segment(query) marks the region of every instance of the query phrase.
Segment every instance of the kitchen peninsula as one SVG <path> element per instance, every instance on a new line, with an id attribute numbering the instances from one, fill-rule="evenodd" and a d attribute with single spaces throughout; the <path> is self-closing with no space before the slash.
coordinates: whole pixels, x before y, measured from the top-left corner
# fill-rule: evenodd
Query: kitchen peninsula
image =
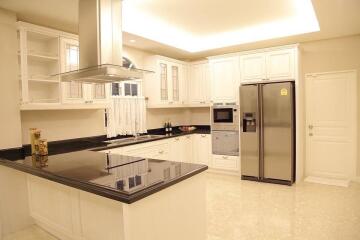
<path id="1" fill-rule="evenodd" d="M 15 176 L 20 171 L 27 176 L 29 213 L 38 225 L 61 239 L 80 239 L 93 240 L 97 239 L 116 240 L 159 240 L 163 239 L 180 240 L 206 240 L 206 200 L 205 177 L 202 172 L 206 170 L 208 166 L 196 164 L 134 157 L 90 151 L 78 151 L 68 153 L 49 156 L 47 162 L 40 162 L 33 160 L 30 156 L 16 161 L 0 160 L 0 171 L 7 170 L 6 166 L 12 168 Z"/>

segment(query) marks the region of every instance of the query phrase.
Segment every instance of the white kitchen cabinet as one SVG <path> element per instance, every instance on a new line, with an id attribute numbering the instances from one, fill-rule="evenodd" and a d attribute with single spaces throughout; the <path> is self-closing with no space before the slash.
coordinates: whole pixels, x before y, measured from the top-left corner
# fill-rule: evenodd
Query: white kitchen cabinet
<path id="1" fill-rule="evenodd" d="M 27 23 L 22 22 L 18 22 L 19 56 L 19 61 L 21 73 L 20 77 L 21 81 L 21 110 L 65 109 L 96 108 L 104 108 L 108 102 L 109 91 L 109 87 L 104 84 L 86 84 L 75 82 L 68 83 L 60 82 L 60 78 L 59 73 L 77 70 L 79 67 L 79 49 L 78 36 L 64 32 Z"/>
<path id="2" fill-rule="evenodd" d="M 193 137 L 193 152 L 192 150 L 193 156 L 193 162 L 196 163 L 208 165 L 210 168 L 212 165 L 212 160 L 211 162 L 212 157 L 211 150 L 212 152 L 211 145 L 211 135 L 209 134 L 194 134 Z"/>
<path id="3" fill-rule="evenodd" d="M 265 62 L 266 64 L 266 58 L 265 54 L 261 53 L 257 54 L 253 54 L 245 55 L 240 57 L 240 73 L 242 81 L 260 81 L 266 78 L 266 67 Z"/>
<path id="4" fill-rule="evenodd" d="M 184 162 L 192 162 L 192 135 L 187 135 L 185 136 L 175 137 L 169 139 L 170 143 L 170 159 L 171 161 Z"/>
<path id="5" fill-rule="evenodd" d="M 209 104 L 210 100 L 210 83 L 209 64 L 206 62 L 202 62 L 198 63 L 191 63 L 189 67 L 189 71 L 188 92 L 188 103 L 190 106 L 193 105 L 204 105 Z"/>
<path id="6" fill-rule="evenodd" d="M 187 78 L 187 64 L 183 62 L 167 58 L 160 56 L 153 56 L 146 59 L 145 69 L 151 70 L 155 72 L 154 74 L 148 74 L 144 76 L 144 93 L 148 100 L 148 107 L 158 107 L 165 106 L 180 105 L 185 104 L 187 97 L 187 88 L 186 84 Z"/>
<path id="7" fill-rule="evenodd" d="M 295 52 L 294 48 L 285 48 L 287 49 L 270 50 L 257 53 L 253 53 L 245 54 L 240 56 L 240 68 L 241 82 L 256 82 L 260 81 L 287 80 L 295 78 Z"/>
<path id="8" fill-rule="evenodd" d="M 62 103 L 81 103 L 85 104 L 98 103 L 105 103 L 108 101 L 109 91 L 109 84 L 95 83 L 68 82 L 67 82 L 62 82 Z M 73 39 L 69 38 L 61 37 L 60 43 L 61 55 L 61 72 L 66 72 L 73 71 L 79 69 L 79 43 L 77 39 Z"/>
<path id="9" fill-rule="evenodd" d="M 267 79 L 270 80 L 285 80 L 294 79 L 295 77 L 295 54 L 294 49 L 285 49 L 281 50 L 273 51 L 267 53 L 266 56 L 266 65 Z"/>
<path id="10" fill-rule="evenodd" d="M 211 169 L 216 171 L 227 172 L 233 174 L 240 174 L 240 157 L 238 156 L 212 155 L 212 151 L 211 134 L 191 134 L 189 135 L 181 136 L 160 140 L 117 148 L 101 151 L 107 153 L 127 155 L 127 156 L 142 157 L 164 160 L 179 162 L 190 162 L 207 165 Z"/>
<path id="11" fill-rule="evenodd" d="M 78 70 L 79 66 L 79 43 L 77 39 L 74 39 L 62 37 L 60 39 L 60 49 L 62 57 L 61 60 L 61 71 L 62 73 L 71 71 Z M 80 82 L 62 82 L 62 103 L 85 103 L 85 91 L 84 84 Z"/>
<path id="12" fill-rule="evenodd" d="M 139 157 L 158 159 L 163 160 L 167 160 L 170 158 L 169 155 L 169 145 L 167 141 L 166 142 L 162 141 L 156 141 L 154 142 L 153 142 L 138 144 L 125 147 L 116 148 L 110 150 L 111 153 L 120 154 L 128 156 Z"/>
<path id="13" fill-rule="evenodd" d="M 240 79 L 239 70 L 239 60 L 238 55 L 234 57 L 227 57 L 214 59 L 210 60 L 210 68 L 211 90 L 211 98 L 214 103 L 221 102 L 236 102 L 238 93 Z"/>
<path id="14" fill-rule="evenodd" d="M 51 31 L 46 28 L 40 27 L 30 24 L 20 22 L 18 23 L 19 59 L 20 73 L 19 77 L 21 81 L 21 105 L 36 104 L 60 104 L 60 77 L 54 75 L 60 72 L 60 63 L 59 42 L 60 34 L 55 31 Z"/>
<path id="15" fill-rule="evenodd" d="M 213 155 L 213 162 L 212 166 L 214 169 L 230 171 L 239 171 L 240 167 L 240 163 L 239 156 L 233 156 L 217 155 Z"/>

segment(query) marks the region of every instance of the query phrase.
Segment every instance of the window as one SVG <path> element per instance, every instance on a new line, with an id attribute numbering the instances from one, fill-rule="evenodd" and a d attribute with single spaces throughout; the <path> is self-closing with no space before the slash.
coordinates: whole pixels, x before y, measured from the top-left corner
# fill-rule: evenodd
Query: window
<path id="1" fill-rule="evenodd" d="M 112 83 L 111 88 L 111 92 L 113 97 L 119 97 L 123 96 L 130 97 L 137 97 L 141 96 L 140 89 L 140 81 L 125 81 L 127 82 L 122 82 Z"/>
<path id="2" fill-rule="evenodd" d="M 138 83 L 124 83 L 124 87 L 125 91 L 124 95 L 127 96 L 138 96 Z"/>
<path id="3" fill-rule="evenodd" d="M 141 80 L 131 80 L 127 81 L 123 81 L 114 83 L 111 84 L 111 93 L 112 97 L 138 97 L 142 96 L 141 89 Z M 136 68 L 136 67 L 133 62 L 127 58 L 123 56 L 123 67 L 132 68 Z"/>
<path id="4" fill-rule="evenodd" d="M 112 83 L 112 96 L 121 96 L 121 90 L 120 83 Z"/>

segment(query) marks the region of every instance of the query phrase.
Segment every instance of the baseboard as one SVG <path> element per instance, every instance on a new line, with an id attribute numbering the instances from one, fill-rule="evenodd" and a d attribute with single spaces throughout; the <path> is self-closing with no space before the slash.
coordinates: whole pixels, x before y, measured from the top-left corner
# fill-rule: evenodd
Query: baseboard
<path id="1" fill-rule="evenodd" d="M 236 171 L 221 170 L 219 169 L 210 168 L 205 172 L 217 174 L 228 175 L 241 177 L 241 173 Z"/>
<path id="2" fill-rule="evenodd" d="M 304 181 L 307 182 L 321 184 L 336 186 L 344 187 L 348 187 L 350 182 L 350 180 L 346 180 L 331 178 L 319 177 L 311 176 L 307 176 Z"/>

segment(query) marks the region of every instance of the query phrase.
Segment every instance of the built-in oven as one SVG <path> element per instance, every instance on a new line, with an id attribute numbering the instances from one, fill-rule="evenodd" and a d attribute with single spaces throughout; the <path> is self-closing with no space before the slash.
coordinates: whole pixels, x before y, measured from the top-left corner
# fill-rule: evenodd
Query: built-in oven
<path id="1" fill-rule="evenodd" d="M 218 155 L 235 156 L 239 156 L 239 131 L 212 131 L 212 153 Z"/>
<path id="2" fill-rule="evenodd" d="M 239 127 L 239 111 L 238 106 L 239 105 L 223 103 L 225 104 L 214 104 L 211 109 L 211 129 L 213 130 L 226 131 L 238 131 Z"/>

